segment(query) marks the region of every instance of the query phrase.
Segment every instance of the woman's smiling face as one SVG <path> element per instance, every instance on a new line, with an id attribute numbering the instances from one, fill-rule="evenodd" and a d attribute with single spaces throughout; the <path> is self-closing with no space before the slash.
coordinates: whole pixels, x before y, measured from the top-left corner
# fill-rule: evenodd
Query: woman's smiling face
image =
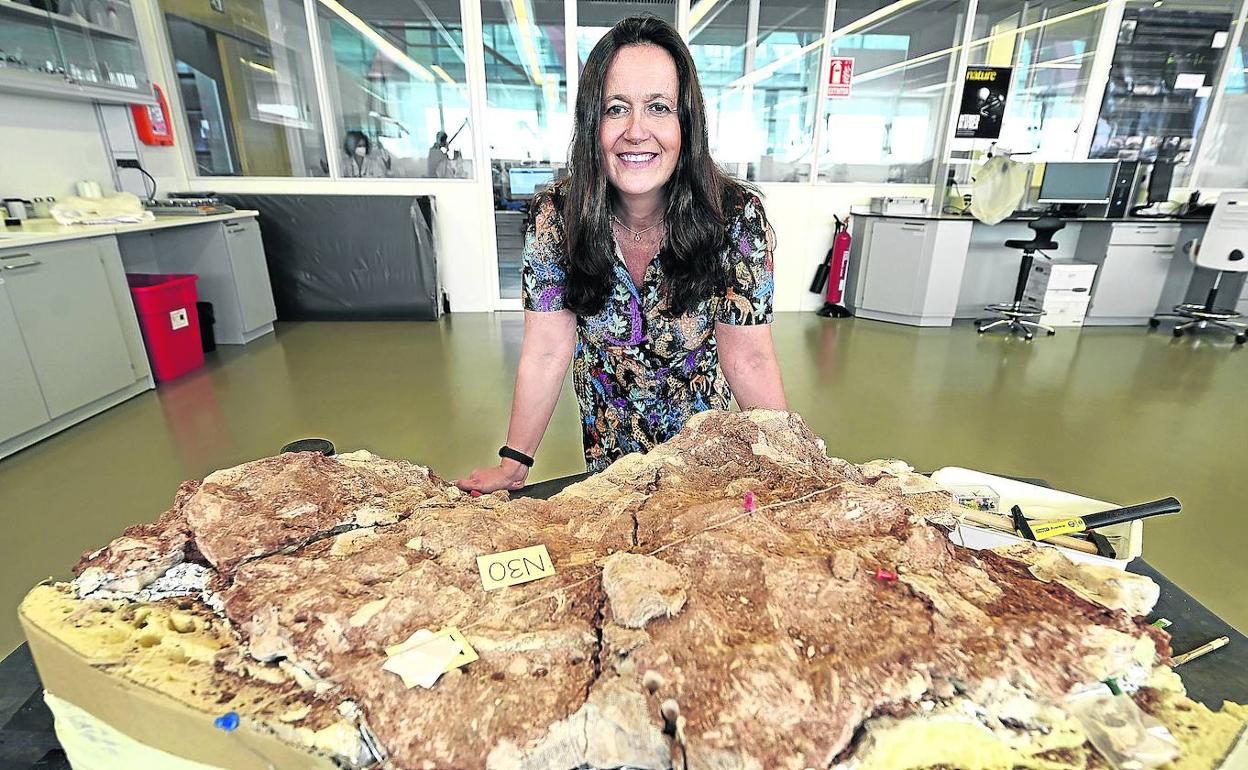
<path id="1" fill-rule="evenodd" d="M 668 52 L 654 44 L 626 46 L 617 52 L 607 72 L 604 88 L 599 136 L 608 178 L 612 185 L 624 196 L 642 196 L 662 188 L 674 172 L 681 149 L 681 128 L 678 113 L 679 79 L 675 61 Z"/>

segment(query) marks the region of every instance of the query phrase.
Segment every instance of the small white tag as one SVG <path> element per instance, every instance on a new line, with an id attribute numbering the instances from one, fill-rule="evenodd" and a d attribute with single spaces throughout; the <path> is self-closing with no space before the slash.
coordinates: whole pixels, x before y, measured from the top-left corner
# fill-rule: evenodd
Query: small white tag
<path id="1" fill-rule="evenodd" d="M 477 656 L 465 638 L 452 626 L 435 634 L 426 629 L 419 630 L 404 642 L 384 649 L 388 657 L 382 669 L 399 675 L 408 689 L 417 686 L 431 689 L 443 673 L 476 660 Z"/>
<path id="2" fill-rule="evenodd" d="M 1227 31 L 1219 31 L 1214 33 L 1211 47 L 1214 49 L 1219 49 L 1223 48 L 1227 45 L 1229 34 Z"/>
<path id="3" fill-rule="evenodd" d="M 186 308 L 181 308 L 170 312 L 171 329 L 176 330 L 189 326 L 188 312 Z"/>

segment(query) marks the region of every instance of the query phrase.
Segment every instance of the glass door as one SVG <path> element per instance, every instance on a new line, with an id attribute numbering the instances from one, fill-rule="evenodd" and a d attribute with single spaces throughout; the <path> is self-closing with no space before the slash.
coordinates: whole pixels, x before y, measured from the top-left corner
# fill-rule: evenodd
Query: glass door
<path id="1" fill-rule="evenodd" d="M 482 19 L 486 82 L 486 109 L 483 128 L 488 148 L 493 193 L 499 298 L 502 309 L 521 309 L 520 274 L 525 223 L 533 196 L 565 173 L 568 145 L 571 135 L 571 118 L 568 111 L 567 38 L 563 0 L 483 0 Z"/>

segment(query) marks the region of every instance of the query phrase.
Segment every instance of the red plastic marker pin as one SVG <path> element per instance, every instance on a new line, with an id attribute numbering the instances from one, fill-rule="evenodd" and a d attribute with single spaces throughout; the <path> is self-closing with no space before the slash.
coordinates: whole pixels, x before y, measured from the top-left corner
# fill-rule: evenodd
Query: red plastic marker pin
<path id="1" fill-rule="evenodd" d="M 475 498 L 479 498 L 482 493 L 478 490 L 471 490 L 469 493 L 470 497 Z"/>
<path id="2" fill-rule="evenodd" d="M 753 491 L 746 490 L 744 501 L 744 507 L 747 512 L 753 512 L 755 509 L 755 499 Z"/>
<path id="3" fill-rule="evenodd" d="M 877 567 L 873 576 L 877 580 L 883 582 L 893 582 L 897 580 L 897 574 L 893 572 Z"/>

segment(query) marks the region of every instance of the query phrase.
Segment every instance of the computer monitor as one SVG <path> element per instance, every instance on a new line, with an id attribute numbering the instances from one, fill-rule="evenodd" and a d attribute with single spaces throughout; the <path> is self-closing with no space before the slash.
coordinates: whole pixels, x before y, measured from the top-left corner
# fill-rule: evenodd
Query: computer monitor
<path id="1" fill-rule="evenodd" d="M 551 167 L 517 167 L 509 168 L 508 173 L 509 185 L 508 198 L 515 200 L 524 200 L 531 199 L 536 192 L 538 187 L 550 185 L 555 181 L 555 169 Z"/>
<path id="2" fill-rule="evenodd" d="M 1064 204 L 1107 204 L 1110 200 L 1117 164 L 1115 160 L 1103 161 L 1051 162 L 1046 164 L 1037 200 L 1041 203 Z"/>

